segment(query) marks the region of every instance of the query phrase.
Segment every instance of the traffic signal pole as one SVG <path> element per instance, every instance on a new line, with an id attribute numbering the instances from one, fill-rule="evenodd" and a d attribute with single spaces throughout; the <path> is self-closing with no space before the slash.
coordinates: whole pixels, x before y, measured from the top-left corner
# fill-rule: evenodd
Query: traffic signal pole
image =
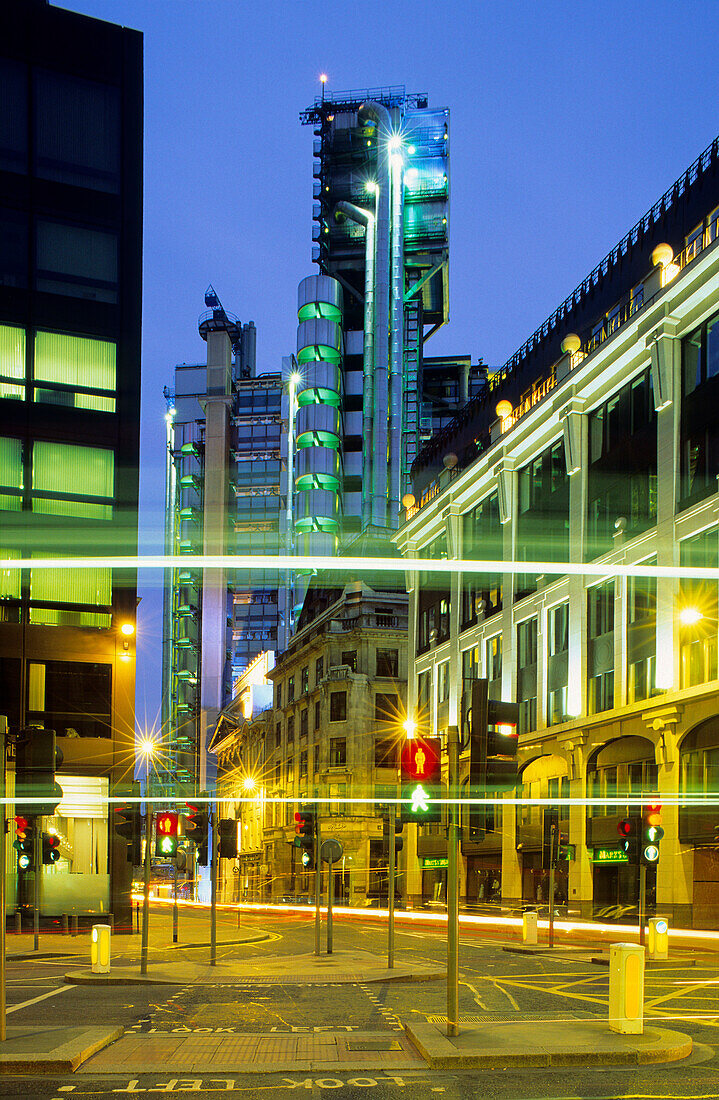
<path id="1" fill-rule="evenodd" d="M 149 898 L 151 867 L 152 821 L 152 813 L 149 807 L 150 803 L 146 803 L 145 822 L 145 838 L 146 844 L 145 848 L 144 869 L 143 906 L 141 952 L 141 974 L 146 976 L 148 961 L 149 923 Z"/>
<path id="2" fill-rule="evenodd" d="M 316 821 L 315 844 L 315 956 L 321 955 L 321 841 L 321 829 L 319 813 L 319 805 L 315 820 Z"/>
<path id="3" fill-rule="evenodd" d="M 389 810 L 389 829 L 388 892 L 388 968 L 392 969 L 394 965 L 394 944 L 395 892 L 395 872 L 396 856 L 395 833 L 396 805 L 390 803 Z"/>
<path id="4" fill-rule="evenodd" d="M 639 926 L 639 942 L 642 947 L 645 943 L 645 924 L 646 902 L 646 884 L 647 868 L 643 861 L 640 865 L 639 896 L 638 912 Z"/>
<path id="5" fill-rule="evenodd" d="M 458 984 L 459 890 L 458 876 L 459 822 L 459 806 L 457 801 L 459 762 L 459 730 L 457 725 L 448 727 L 448 790 L 449 806 L 447 899 L 448 919 L 447 960 L 447 1036 L 455 1036 L 459 1033 L 458 1014 Z"/>
<path id="6" fill-rule="evenodd" d="M 173 943 L 178 943 L 179 923 L 178 893 L 177 891 L 177 855 L 174 862 L 173 893 Z"/>
<path id="7" fill-rule="evenodd" d="M 211 873 L 211 901 L 210 914 L 211 918 L 210 937 L 210 965 L 216 965 L 216 940 L 217 906 L 218 823 L 218 814 L 215 802 L 211 815 L 211 842 L 212 846 L 210 867 Z"/>
<path id="8" fill-rule="evenodd" d="M 554 946 L 554 898 L 555 876 L 556 858 L 558 853 L 556 852 L 557 842 L 557 828 L 552 822 L 550 834 L 550 859 L 549 882 L 549 933 L 548 944 L 550 948 Z"/>
<path id="9" fill-rule="evenodd" d="M 33 926 L 34 938 L 33 951 L 39 951 L 39 923 L 40 901 L 40 879 L 42 863 L 41 834 L 41 824 L 42 818 L 36 815 L 32 820 L 34 825 L 33 852 L 34 869 L 33 882 Z M 5 869 L 3 865 L 3 874 Z"/>

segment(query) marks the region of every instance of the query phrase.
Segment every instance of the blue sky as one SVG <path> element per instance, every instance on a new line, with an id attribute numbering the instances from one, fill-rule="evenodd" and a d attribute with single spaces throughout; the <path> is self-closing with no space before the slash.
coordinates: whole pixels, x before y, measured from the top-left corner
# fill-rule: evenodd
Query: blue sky
<path id="1" fill-rule="evenodd" d="M 491 364 L 503 363 L 719 132 L 717 68 L 712 46 L 719 18 L 716 2 L 487 2 L 463 0 L 344 0 L 247 3 L 243 0 L 65 0 L 65 7 L 145 32 L 145 210 L 142 467 L 142 545 L 159 549 L 162 529 L 164 406 L 162 392 L 177 362 L 201 361 L 205 348 L 196 330 L 205 288 L 212 281 L 227 309 L 258 325 L 258 369 L 273 370 L 294 347 L 296 286 L 311 271 L 312 131 L 298 123 L 298 113 L 319 92 L 318 75 L 328 72 L 328 91 L 401 83 L 451 110 L 450 323 L 427 346 L 428 354 L 469 353 Z M 139 619 L 138 720 L 155 715 L 159 700 L 160 605 L 151 585 L 144 587 Z"/>

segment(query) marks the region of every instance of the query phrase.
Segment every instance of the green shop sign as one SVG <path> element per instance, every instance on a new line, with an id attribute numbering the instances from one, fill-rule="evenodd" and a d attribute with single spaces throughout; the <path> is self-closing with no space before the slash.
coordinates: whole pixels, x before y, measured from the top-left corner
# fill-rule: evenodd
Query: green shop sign
<path id="1" fill-rule="evenodd" d="M 615 848 L 593 848 L 593 862 L 606 864 L 613 863 L 628 863 L 628 854 L 621 849 Z"/>
<path id="2" fill-rule="evenodd" d="M 430 869 L 443 869 L 448 868 L 448 858 L 423 858 L 423 869 L 427 870 Z"/>

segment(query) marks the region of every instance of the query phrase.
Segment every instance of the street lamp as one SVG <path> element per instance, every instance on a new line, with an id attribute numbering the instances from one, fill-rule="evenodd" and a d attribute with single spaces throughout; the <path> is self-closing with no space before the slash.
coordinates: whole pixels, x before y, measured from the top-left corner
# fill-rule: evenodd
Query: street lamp
<path id="1" fill-rule="evenodd" d="M 701 622 L 704 617 L 701 611 L 695 607 L 688 606 L 681 609 L 679 613 L 679 620 L 683 626 L 693 626 Z"/>
<path id="2" fill-rule="evenodd" d="M 410 718 L 406 718 L 403 724 L 404 730 L 408 739 L 412 739 L 416 736 L 417 725 L 414 719 Z"/>

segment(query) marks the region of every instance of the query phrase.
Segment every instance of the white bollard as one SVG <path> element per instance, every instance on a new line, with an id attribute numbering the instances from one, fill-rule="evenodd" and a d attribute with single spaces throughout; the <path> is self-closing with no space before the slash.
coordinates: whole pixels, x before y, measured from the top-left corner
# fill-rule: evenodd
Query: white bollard
<path id="1" fill-rule="evenodd" d="M 111 926 L 103 924 L 98 924 L 92 926 L 91 943 L 91 960 L 93 973 L 110 973 L 111 944 Z"/>
<path id="2" fill-rule="evenodd" d="M 610 946 L 609 981 L 609 1030 L 624 1034 L 643 1034 L 644 969 L 645 965 L 645 950 L 643 946 L 626 943 L 617 943 Z"/>
<path id="3" fill-rule="evenodd" d="M 538 944 L 538 914 L 534 911 L 527 911 L 523 913 L 522 928 L 522 940 L 523 944 L 534 945 Z"/>
<path id="4" fill-rule="evenodd" d="M 648 922 L 647 951 L 647 957 L 653 960 L 664 960 L 668 958 L 668 921 L 662 917 L 653 917 Z"/>

